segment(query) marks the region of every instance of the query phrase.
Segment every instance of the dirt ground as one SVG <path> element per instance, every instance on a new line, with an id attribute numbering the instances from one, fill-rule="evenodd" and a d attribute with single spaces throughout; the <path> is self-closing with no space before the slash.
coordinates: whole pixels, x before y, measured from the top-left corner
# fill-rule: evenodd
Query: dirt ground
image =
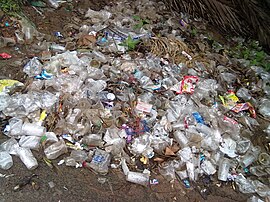
<path id="1" fill-rule="evenodd" d="M 87 169 L 63 166 L 56 166 L 61 157 L 53 162 L 57 168 L 51 169 L 43 160 L 43 151 L 33 153 L 38 158 L 39 166 L 35 171 L 29 171 L 17 157 L 13 157 L 14 162 L 14 166 L 7 171 L 0 170 L 0 202 L 33 201 L 49 201 L 56 202 L 61 201 L 65 202 L 80 201 L 183 201 L 195 202 L 204 201 L 214 202 L 218 201 L 221 202 L 246 201 L 249 196 L 232 189 L 232 183 L 222 184 L 214 179 L 208 186 L 209 195 L 205 201 L 195 184 L 190 189 L 185 188 L 182 182 L 176 181 L 173 183 L 168 182 L 162 177 L 158 175 L 151 177 L 159 179 L 159 184 L 146 187 L 126 182 L 125 177 L 121 171 L 116 169 L 110 169 L 109 175 L 103 176 L 98 175 Z M 69 4 L 64 4 L 58 11 L 50 10 L 44 12 L 45 18 L 40 15 L 30 6 L 24 7 L 24 11 L 26 15 L 36 26 L 38 31 L 52 36 L 57 31 L 67 35 L 65 27 L 69 22 L 74 22 L 78 18 L 82 17 L 81 10 L 90 8 L 96 10 L 100 9 L 109 3 L 115 2 L 82 0 Z M 0 60 L 0 67 L 1 71 L 0 78 L 10 78 L 25 82 L 25 75 L 22 71 L 23 64 L 30 58 L 38 54 L 31 52 L 31 45 L 19 45 L 15 47 L 2 48 L 0 52 L 8 52 L 13 54 L 13 58 L 9 60 Z M 0 137 L 0 143 L 5 141 L 8 138 L 1 134 Z M 25 183 L 19 190 L 15 191 L 14 186 Z M 197 182 L 200 187 L 204 182 Z M 5 125 L 2 119 L 1 126 Z M 106 182 L 102 183 L 105 177 Z M 33 177 L 29 180 L 32 175 Z"/>
<path id="2" fill-rule="evenodd" d="M 126 182 L 124 175 L 121 171 L 110 169 L 109 174 L 105 176 L 97 175 L 89 170 L 82 168 L 77 168 L 64 166 L 58 166 L 58 169 L 50 169 L 42 159 L 42 152 L 33 152 L 39 163 L 39 167 L 33 171 L 28 171 L 18 157 L 14 157 L 14 165 L 9 171 L 1 171 L 1 174 L 7 177 L 0 177 L 0 202 L 35 201 L 61 201 L 65 202 L 78 201 L 174 201 L 191 202 L 207 201 L 212 202 L 217 201 L 221 202 L 246 201 L 248 195 L 244 195 L 232 189 L 230 184 L 219 186 L 212 182 L 209 188 L 210 194 L 205 201 L 195 188 L 186 189 L 181 182 L 177 181 L 173 183 L 168 182 L 163 178 L 159 176 L 152 176 L 159 180 L 159 184 L 146 187 Z M 35 175 L 30 182 L 16 191 L 13 189 L 19 184 L 27 183 L 33 174 Z M 100 182 L 105 178 L 108 180 L 103 184 Z M 57 160 L 55 160 L 53 165 L 57 165 Z M 5 138 L 0 135 L 1 141 Z M 53 187 L 49 185 L 53 182 Z"/>

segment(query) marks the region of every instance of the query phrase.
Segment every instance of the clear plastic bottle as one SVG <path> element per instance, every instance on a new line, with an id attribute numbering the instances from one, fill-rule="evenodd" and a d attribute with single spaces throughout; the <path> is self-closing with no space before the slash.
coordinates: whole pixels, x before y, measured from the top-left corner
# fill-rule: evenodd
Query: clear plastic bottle
<path id="1" fill-rule="evenodd" d="M 44 152 L 47 158 L 50 159 L 55 159 L 59 157 L 61 155 L 67 152 L 67 148 L 64 141 L 62 140 L 59 141 L 51 145 L 44 150 Z"/>
<path id="2" fill-rule="evenodd" d="M 13 161 L 11 155 L 6 151 L 0 151 L 0 168 L 6 170 L 7 170 L 12 167 L 13 163 Z"/>
<path id="3" fill-rule="evenodd" d="M 24 148 L 20 147 L 18 148 L 17 149 L 17 154 L 21 160 L 27 168 L 27 169 L 32 170 L 33 170 L 38 167 L 38 163 L 36 159 L 29 148 Z"/>

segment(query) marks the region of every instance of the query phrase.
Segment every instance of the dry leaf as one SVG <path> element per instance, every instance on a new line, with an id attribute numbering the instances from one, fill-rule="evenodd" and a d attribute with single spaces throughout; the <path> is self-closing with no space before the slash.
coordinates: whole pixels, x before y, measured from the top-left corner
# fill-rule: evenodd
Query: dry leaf
<path id="1" fill-rule="evenodd" d="M 166 147 L 165 151 L 165 155 L 168 156 L 175 156 L 175 153 L 168 147 Z"/>
<path id="2" fill-rule="evenodd" d="M 157 157 L 153 159 L 155 160 L 153 161 L 158 162 L 163 162 L 165 160 L 159 157 Z"/>
<path id="3" fill-rule="evenodd" d="M 81 36 L 78 40 L 77 45 L 80 47 L 91 47 L 96 43 L 96 39 L 94 35 L 85 35 Z"/>

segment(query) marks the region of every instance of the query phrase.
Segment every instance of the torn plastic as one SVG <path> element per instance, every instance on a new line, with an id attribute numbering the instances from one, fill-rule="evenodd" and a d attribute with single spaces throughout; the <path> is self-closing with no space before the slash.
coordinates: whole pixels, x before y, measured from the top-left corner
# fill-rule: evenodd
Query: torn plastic
<path id="1" fill-rule="evenodd" d="M 90 9 L 89 8 L 85 15 L 86 18 L 90 18 L 93 24 L 94 23 L 98 23 L 107 21 L 112 15 L 110 12 L 103 10 L 99 11 L 95 11 Z"/>
<path id="2" fill-rule="evenodd" d="M 3 80 L 0 80 L 0 93 L 6 93 L 6 94 L 10 92 L 15 89 L 15 88 L 24 86 L 24 84 L 16 80 L 5 79 L 1 79 Z"/>
<path id="3" fill-rule="evenodd" d="M 106 132 L 103 138 L 103 139 L 106 143 L 105 146 L 105 150 L 113 155 L 117 155 L 122 153 L 124 147 L 126 142 L 124 138 L 126 138 L 126 134 L 125 130 L 120 130 L 116 128 L 109 128 Z"/>
<path id="4" fill-rule="evenodd" d="M 41 73 L 43 65 L 40 62 L 37 57 L 32 58 L 26 65 L 25 65 L 23 70 L 28 76 L 33 77 Z"/>
<path id="5" fill-rule="evenodd" d="M 236 175 L 235 181 L 238 186 L 239 190 L 243 193 L 255 193 L 256 191 L 255 192 L 255 187 L 252 183 L 251 180 L 246 179 L 241 173 L 237 176 Z"/>
<path id="6" fill-rule="evenodd" d="M 89 158 L 88 157 L 88 156 L 86 152 L 85 151 L 77 150 L 72 150 L 70 154 L 70 157 L 74 159 L 76 162 L 80 162 L 81 163 Z"/>

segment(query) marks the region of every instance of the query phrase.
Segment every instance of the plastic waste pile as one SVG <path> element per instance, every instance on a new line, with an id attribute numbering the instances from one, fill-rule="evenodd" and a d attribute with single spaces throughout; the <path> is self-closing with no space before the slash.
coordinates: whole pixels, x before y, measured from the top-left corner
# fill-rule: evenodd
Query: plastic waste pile
<path id="1" fill-rule="evenodd" d="M 182 62 L 176 64 L 167 57 L 157 56 L 151 53 L 133 56 L 129 50 L 129 44 L 123 45 L 127 40 L 152 40 L 151 26 L 160 26 L 150 24 L 135 31 L 132 26 L 137 23 L 131 16 L 135 11 L 128 7 L 123 13 L 118 14 L 125 2 L 112 8 L 106 8 L 99 12 L 88 10 L 84 17 L 91 19 L 92 25 L 82 25 L 77 35 L 77 51 L 68 51 L 64 45 L 55 44 L 49 48 L 55 54 L 47 59 L 34 57 L 25 64 L 24 71 L 33 81 L 27 85 L 14 81 L 2 80 L 0 84 L 0 103 L 1 117 L 9 120 L 3 132 L 11 138 L 0 145 L 0 169 L 9 169 L 13 164 L 12 155 L 17 155 L 29 170 L 39 167 L 32 150 L 42 151 L 48 160 L 58 159 L 58 165 L 88 168 L 97 173 L 105 175 L 112 169 L 122 169 L 127 181 L 145 186 L 151 182 L 151 164 L 157 164 L 159 173 L 169 180 L 180 180 L 188 188 L 202 176 L 210 176 L 223 182 L 234 181 L 242 193 L 256 193 L 262 198 L 270 195 L 269 181 L 270 167 L 269 149 L 253 142 L 262 120 L 266 122 L 259 134 L 267 139 L 270 134 L 269 120 L 270 116 L 270 74 L 260 67 L 254 66 L 250 70 L 257 79 L 248 83 L 240 81 L 237 73 L 226 66 L 236 62 L 232 60 L 225 65 L 214 59 L 204 62 L 188 47 L 178 53 Z M 157 21 L 163 19 L 154 10 L 153 2 L 145 3 L 135 1 L 142 19 L 144 10 L 148 10 L 150 20 Z M 164 30 L 169 25 L 174 28 L 172 38 L 185 42 L 177 34 L 179 26 L 183 29 L 187 26 L 167 21 Z M 11 94 L 13 88 L 24 87 L 24 91 Z M 142 169 L 137 167 L 138 163 L 142 165 Z M 242 64 L 246 61 L 237 60 Z M 213 52 L 211 57 L 217 56 Z"/>

